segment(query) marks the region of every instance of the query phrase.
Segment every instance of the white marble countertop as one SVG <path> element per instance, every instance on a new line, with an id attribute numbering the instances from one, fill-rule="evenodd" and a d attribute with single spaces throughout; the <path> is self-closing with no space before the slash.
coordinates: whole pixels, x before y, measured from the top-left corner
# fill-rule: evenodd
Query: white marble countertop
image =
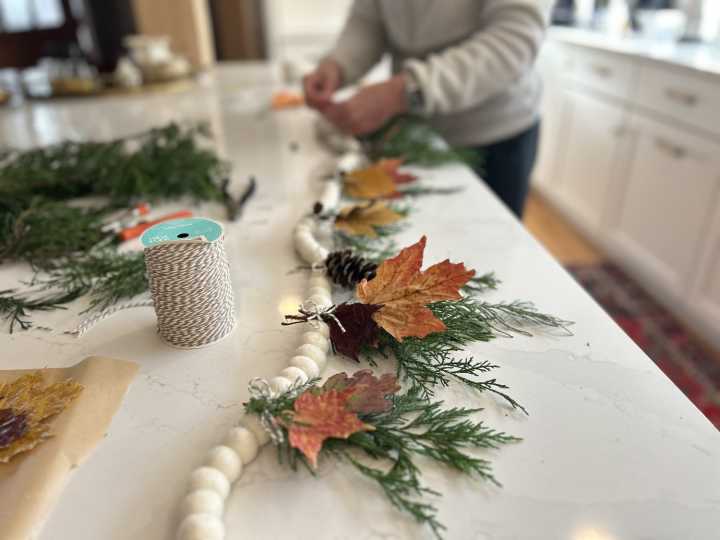
<path id="1" fill-rule="evenodd" d="M 456 385 L 437 394 L 451 403 L 486 408 L 479 416 L 493 427 L 524 438 L 523 442 L 489 454 L 502 489 L 428 466 L 423 469 L 425 482 L 445 495 L 436 501 L 450 539 L 688 540 L 717 538 L 720 527 L 720 433 L 630 340 L 464 166 L 449 166 L 421 173 L 424 182 L 465 187 L 463 195 L 420 198 L 410 226 L 399 239 L 402 246 L 428 234 L 427 262 L 450 256 L 482 271 L 494 270 L 504 283 L 488 299 L 528 299 L 546 310 L 576 322 L 572 338 L 555 335 L 501 339 L 469 347 L 469 353 L 501 365 L 496 375 L 531 413 L 528 417 L 510 410 L 491 396 L 473 394 Z M 219 136 L 220 149 L 232 160 L 238 189 L 249 173 L 257 176 L 259 189 L 240 222 L 227 226 L 226 246 L 230 256 L 239 326 L 229 338 L 204 350 L 180 351 L 164 345 L 156 335 L 152 310 L 123 311 L 78 340 L 35 332 L 2 334 L 0 368 L 62 367 L 95 353 L 137 361 L 142 367 L 107 435 L 87 462 L 75 471 L 41 535 L 41 540 L 171 540 L 189 473 L 239 416 L 250 377 L 272 377 L 284 366 L 302 329 L 280 327 L 281 318 L 297 306 L 305 285 L 305 276 L 286 273 L 297 264 L 289 235 L 296 219 L 306 211 L 321 187 L 312 172 L 326 159 L 312 138 L 312 113 L 305 111 L 257 114 L 257 108 L 277 82 L 274 71 L 259 66 L 222 69 L 217 81 L 183 93 L 34 104 L 25 108 L 0 112 L 2 143 L 39 144 L 69 136 L 89 138 L 124 134 L 178 119 L 208 119 Z M 312 538 L 316 539 L 431 538 L 430 533 L 390 507 L 377 489 L 343 465 L 324 464 L 316 478 L 278 466 L 274 452 L 268 448 L 246 471 L 228 499 L 225 519 L 230 539 Z M 30 272 L 21 266 L 0 267 L 0 289 L 13 286 Z M 79 308 L 48 315 L 40 321 L 67 329 L 77 322 Z M 328 370 L 356 370 L 356 365 L 336 358 Z M 208 206 L 207 215 L 221 217 L 220 209 Z"/>
<path id="2" fill-rule="evenodd" d="M 672 66 L 689 69 L 699 73 L 716 76 L 720 74 L 720 45 L 716 45 L 704 43 L 680 43 L 672 41 L 661 41 L 644 38 L 638 35 L 617 36 L 581 28 L 554 26 L 549 29 L 548 34 L 549 39 L 586 47 L 594 48 L 631 56 Z"/>

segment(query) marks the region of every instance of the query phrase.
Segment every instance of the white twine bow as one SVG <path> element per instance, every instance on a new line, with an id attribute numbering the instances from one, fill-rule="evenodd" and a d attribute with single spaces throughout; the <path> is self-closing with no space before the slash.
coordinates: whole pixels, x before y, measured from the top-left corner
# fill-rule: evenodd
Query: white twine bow
<path id="1" fill-rule="evenodd" d="M 345 333 L 346 331 L 340 320 L 336 317 L 334 313 L 337 307 L 335 304 L 327 307 L 318 306 L 315 302 L 302 303 L 299 307 L 299 312 L 307 317 L 307 321 L 317 329 L 319 322 L 324 322 L 323 317 L 329 317 L 336 323 L 341 331 Z"/>

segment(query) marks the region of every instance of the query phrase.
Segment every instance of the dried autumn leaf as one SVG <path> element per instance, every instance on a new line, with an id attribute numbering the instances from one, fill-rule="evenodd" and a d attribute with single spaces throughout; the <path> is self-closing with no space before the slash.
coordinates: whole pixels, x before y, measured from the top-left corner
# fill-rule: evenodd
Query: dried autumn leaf
<path id="1" fill-rule="evenodd" d="M 393 196 L 397 192 L 395 183 L 392 176 L 380 165 L 375 164 L 371 166 L 355 170 L 345 175 L 344 180 L 344 188 L 348 196 L 360 199 L 375 199 Z"/>
<path id="2" fill-rule="evenodd" d="M 10 410 L 10 413 L 3 413 L 8 426 L 14 425 L 12 437 L 10 429 L 6 433 L 6 444 L 0 444 L 0 463 L 6 463 L 17 454 L 32 449 L 50 436 L 50 419 L 64 410 L 80 393 L 83 387 L 77 382 L 70 380 L 55 383 L 45 386 L 40 372 L 33 372 L 8 383 L 0 383 L 0 411 Z M 18 422 L 24 423 L 21 435 L 17 436 L 17 432 L 19 428 Z"/>
<path id="3" fill-rule="evenodd" d="M 374 201 L 366 204 L 362 204 L 346 207 L 342 209 L 336 219 L 335 224 L 336 228 L 352 235 L 362 235 L 374 238 L 378 236 L 375 227 L 392 224 L 402 219 L 403 216 L 382 202 Z"/>
<path id="4" fill-rule="evenodd" d="M 378 161 L 378 165 L 382 167 L 387 173 L 391 175 L 396 184 L 403 184 L 412 182 L 418 179 L 416 175 L 399 171 L 399 167 L 403 164 L 404 160 L 403 158 L 383 158 Z"/>
<path id="5" fill-rule="evenodd" d="M 462 262 L 455 264 L 445 260 L 421 271 L 426 238 L 424 235 L 419 242 L 403 250 L 396 257 L 386 260 L 378 267 L 376 277 L 370 281 L 363 280 L 358 284 L 356 293 L 359 300 L 366 304 L 382 305 L 381 309 L 373 314 L 373 319 L 399 342 L 405 337 L 424 337 L 431 333 L 444 331 L 446 327 L 426 306 L 430 303 L 446 300 L 458 300 L 462 298 L 459 291 L 475 274 L 474 270 L 467 270 Z"/>
<path id="6" fill-rule="evenodd" d="M 392 408 L 393 402 L 387 398 L 400 390 L 396 376 L 392 374 L 384 374 L 379 378 L 375 377 L 371 370 L 366 369 L 355 373 L 349 378 L 346 373 L 339 373 L 329 378 L 323 385 L 324 390 L 336 390 L 340 392 L 348 393 L 347 406 L 349 410 L 358 414 L 370 414 L 384 412 Z"/>
<path id="7" fill-rule="evenodd" d="M 344 303 L 337 306 L 333 314 L 334 318 L 329 317 L 325 320 L 329 326 L 331 343 L 336 351 L 359 362 L 358 355 L 364 345 L 376 345 L 379 328 L 372 315 L 379 310 L 381 306 L 359 303 Z"/>
<path id="8" fill-rule="evenodd" d="M 361 421 L 358 416 L 347 408 L 348 394 L 332 390 L 317 394 L 312 391 L 306 391 L 294 401 L 294 412 L 291 419 L 278 419 L 288 428 L 289 442 L 291 446 L 300 450 L 306 457 L 313 467 L 317 467 L 317 459 L 324 441 L 329 438 L 347 438 L 354 433 L 361 431 L 372 431 L 374 427 Z"/>

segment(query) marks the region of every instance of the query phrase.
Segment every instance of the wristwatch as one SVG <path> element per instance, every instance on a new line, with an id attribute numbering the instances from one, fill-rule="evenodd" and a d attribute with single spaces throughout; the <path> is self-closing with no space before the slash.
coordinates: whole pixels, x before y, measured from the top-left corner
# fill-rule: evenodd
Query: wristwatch
<path id="1" fill-rule="evenodd" d="M 404 71 L 405 85 L 405 93 L 408 110 L 409 113 L 414 114 L 423 114 L 425 107 L 425 102 L 422 90 L 413 73 L 409 71 Z"/>

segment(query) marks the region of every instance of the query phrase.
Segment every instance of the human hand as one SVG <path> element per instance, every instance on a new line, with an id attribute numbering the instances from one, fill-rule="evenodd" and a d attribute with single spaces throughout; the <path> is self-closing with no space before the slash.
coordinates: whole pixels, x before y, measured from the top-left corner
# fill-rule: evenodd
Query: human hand
<path id="1" fill-rule="evenodd" d="M 315 70 L 303 78 L 303 86 L 306 102 L 310 107 L 318 110 L 322 110 L 330 104 L 333 93 L 340 88 L 342 77 L 341 68 L 337 62 L 331 59 L 326 59 L 319 64 Z"/>
<path id="2" fill-rule="evenodd" d="M 390 118 L 407 110 L 407 102 L 405 92 L 405 75 L 399 74 L 384 82 L 367 86 L 361 89 L 351 98 L 343 102 L 329 104 L 322 112 L 334 125 L 344 132 L 355 135 L 362 135 L 376 130 L 386 123 Z"/>

